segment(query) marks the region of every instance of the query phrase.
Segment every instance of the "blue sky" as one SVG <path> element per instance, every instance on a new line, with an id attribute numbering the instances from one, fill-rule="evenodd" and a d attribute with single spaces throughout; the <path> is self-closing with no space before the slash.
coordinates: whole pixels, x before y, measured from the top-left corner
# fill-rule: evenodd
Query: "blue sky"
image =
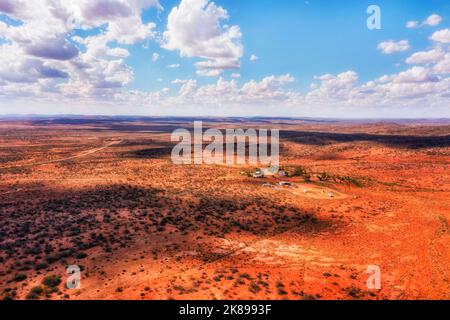
<path id="1" fill-rule="evenodd" d="M 274 74 L 292 73 L 297 80 L 293 86 L 304 92 L 308 90 L 308 86 L 315 75 L 329 73 L 339 73 L 350 69 L 357 70 L 363 82 L 386 74 L 398 72 L 397 62 L 404 66 L 404 61 L 412 52 L 402 52 L 395 55 L 383 56 L 376 50 L 378 43 L 388 39 L 409 39 L 412 46 L 418 49 L 428 47 L 428 37 L 434 28 L 429 27 L 418 30 L 406 29 L 405 25 L 408 20 L 423 20 L 434 12 L 446 17 L 450 17 L 450 2 L 443 0 L 411 0 L 363 1 L 359 0 L 335 1 L 312 0 L 308 1 L 276 0 L 248 0 L 242 1 L 220 0 L 215 2 L 228 10 L 230 17 L 229 23 L 239 25 L 242 31 L 245 54 L 242 64 L 240 83 Z M 194 59 L 180 59 L 179 54 L 161 49 L 156 43 L 152 43 L 147 50 L 139 46 L 133 49 L 133 54 L 126 61 L 135 68 L 136 82 L 130 84 L 128 88 L 144 90 L 162 88 L 175 78 L 190 78 L 195 77 Z M 382 8 L 382 30 L 368 30 L 366 26 L 367 15 L 366 10 L 368 6 L 375 3 Z M 177 5 L 180 1 L 162 1 L 161 3 L 166 9 L 162 12 L 152 9 L 144 13 L 144 18 L 153 21 L 159 18 L 164 22 L 171 8 Z M 157 52 L 165 57 L 159 64 L 149 64 L 149 52 Z M 168 70 L 165 65 L 179 63 L 183 66 L 179 70 Z M 250 63 L 249 58 L 252 53 L 258 56 L 258 61 Z M 441 27 L 450 27 L 450 18 L 442 22 Z M 163 33 L 165 25 L 161 23 L 159 30 Z M 156 79 L 164 79 L 164 83 L 159 83 Z M 202 79 L 206 84 L 212 79 Z"/>
<path id="2" fill-rule="evenodd" d="M 239 115 L 272 115 L 274 110 L 281 110 L 280 115 L 332 116 L 334 112 L 350 115 L 356 110 L 369 110 L 360 116 L 395 116 L 407 109 L 414 115 L 447 116 L 450 91 L 447 69 L 449 52 L 450 2 L 445 0 L 326 1 L 258 0 L 233 1 L 183 0 L 169 1 L 111 0 L 107 6 L 99 0 L 83 2 L 72 12 L 78 25 L 51 28 L 58 23 L 45 0 L 36 1 L 39 7 L 29 8 L 18 0 L 5 0 L 7 5 L 0 5 L 0 19 L 6 27 L 0 26 L 0 44 L 7 55 L 15 50 L 23 56 L 24 66 L 32 64 L 38 74 L 30 92 L 36 92 L 36 96 L 24 95 L 18 88 L 20 83 L 30 85 L 30 75 L 12 76 L 9 72 L 26 72 L 5 58 L 1 58 L 10 69 L 0 70 L 0 103 L 3 113 L 9 112 L 8 105 L 21 105 L 26 112 L 58 111 L 54 100 L 66 99 L 75 112 L 147 113 L 155 115 L 157 109 L 176 114 L 181 110 L 191 110 L 193 114 L 209 113 L 208 106 L 224 106 L 225 114 L 231 110 Z M 374 4 L 381 8 L 381 30 L 369 30 L 366 25 L 368 6 Z M 413 53 L 436 51 L 432 61 L 407 62 Z M 38 23 L 48 23 L 41 28 L 61 41 L 49 41 L 48 48 L 44 47 L 46 36 L 34 30 L 40 30 Z M 27 9 L 42 13 L 41 22 L 27 14 Z M 200 42 L 202 32 L 216 25 L 217 29 Z M 383 44 L 395 46 L 389 53 L 381 48 Z M 124 50 L 128 53 L 104 53 L 110 49 Z M 71 55 L 65 42 L 72 45 L 77 54 Z M 113 33 L 121 23 L 130 27 Z M 416 27 L 406 27 L 407 21 L 417 21 Z M 68 75 L 50 80 L 48 74 Z M 237 27 L 238 36 L 228 33 L 232 27 Z M 199 66 L 197 62 L 212 64 L 207 68 Z M 39 40 L 38 49 L 28 44 Z M 217 44 L 218 48 L 204 48 L 212 43 Z M 75 66 L 89 66 L 85 72 Z M 439 17 L 428 24 L 426 18 Z M 224 96 L 231 90 L 236 96 Z M 222 114 L 216 107 L 213 114 Z M 118 100 L 110 101 L 112 96 L 118 96 Z M 193 22 L 185 19 L 190 16 L 194 17 Z M 151 60 L 155 52 L 159 59 Z M 416 92 L 406 97 L 404 92 Z M 371 97 L 362 97 L 370 91 Z M 177 105 L 171 111 L 169 105 Z M 121 112 L 118 104 L 125 107 Z M 205 76 L 204 70 L 212 72 Z M 110 103 L 114 108 L 106 109 Z"/>

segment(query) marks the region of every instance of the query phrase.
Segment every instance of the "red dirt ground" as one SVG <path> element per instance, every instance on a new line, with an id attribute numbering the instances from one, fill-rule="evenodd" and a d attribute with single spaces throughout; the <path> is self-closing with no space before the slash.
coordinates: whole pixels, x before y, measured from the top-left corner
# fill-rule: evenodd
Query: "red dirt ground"
<path id="1" fill-rule="evenodd" d="M 446 122 L 335 122 L 291 120 L 208 120 L 204 127 L 279 128 L 281 139 L 281 165 L 290 174 L 301 167 L 304 173 L 294 177 L 256 179 L 247 175 L 255 168 L 248 166 L 175 166 L 170 159 L 171 149 L 170 134 L 174 129 L 192 126 L 191 120 L 151 119 L 68 118 L 0 121 L 0 296 L 5 299 L 358 299 L 450 299 L 450 170 L 450 124 Z M 81 265 L 81 290 L 65 289 L 67 265 Z M 366 271 L 371 264 L 381 268 L 381 290 L 367 288 L 366 281 L 370 275 Z M 53 286 L 43 284 L 44 277 L 59 276 L 62 282 Z M 292 187 L 277 186 L 280 181 L 291 181 Z"/>

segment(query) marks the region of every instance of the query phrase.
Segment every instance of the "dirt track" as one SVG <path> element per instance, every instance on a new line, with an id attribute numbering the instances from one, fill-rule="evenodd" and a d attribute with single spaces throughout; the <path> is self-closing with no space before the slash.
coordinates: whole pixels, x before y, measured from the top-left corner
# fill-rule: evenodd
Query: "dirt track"
<path id="1" fill-rule="evenodd" d="M 105 145 L 104 146 L 80 152 L 75 155 L 59 159 L 33 163 L 27 164 L 16 165 L 10 166 L 0 167 L 0 171 L 2 169 L 10 169 L 23 168 L 49 164 L 62 162 L 85 157 L 96 153 L 114 145 L 116 145 L 120 144 L 123 140 L 117 140 L 119 141 L 114 141 L 110 142 Z"/>

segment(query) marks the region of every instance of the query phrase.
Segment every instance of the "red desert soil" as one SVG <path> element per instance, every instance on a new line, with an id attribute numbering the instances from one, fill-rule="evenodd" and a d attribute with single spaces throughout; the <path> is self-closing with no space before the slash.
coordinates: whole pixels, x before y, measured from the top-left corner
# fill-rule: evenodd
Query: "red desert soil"
<path id="1" fill-rule="evenodd" d="M 0 295 L 4 299 L 394 299 L 450 299 L 450 167 L 450 124 L 446 122 L 345 122 L 290 120 L 205 120 L 204 127 L 279 128 L 281 139 L 281 164 L 291 177 L 252 178 L 250 174 L 255 168 L 248 166 L 175 166 L 170 159 L 171 149 L 170 134 L 174 129 L 191 127 L 193 119 L 67 118 L 0 121 Z M 67 265 L 79 265 L 81 269 L 81 289 L 65 288 Z M 368 266 L 377 265 L 381 270 L 381 290 L 367 288 Z M 281 181 L 292 183 L 281 187 Z"/>

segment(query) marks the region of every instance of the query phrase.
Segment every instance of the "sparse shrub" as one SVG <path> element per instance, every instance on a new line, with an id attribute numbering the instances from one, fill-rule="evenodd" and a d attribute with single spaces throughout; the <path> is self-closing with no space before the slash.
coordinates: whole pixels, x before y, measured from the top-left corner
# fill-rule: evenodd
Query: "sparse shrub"
<path id="1" fill-rule="evenodd" d="M 340 176 L 336 178 L 336 179 L 342 182 L 352 184 L 358 187 L 362 187 L 363 185 L 360 181 L 356 179 L 349 176 Z"/>
<path id="2" fill-rule="evenodd" d="M 79 252 L 77 253 L 73 256 L 77 259 L 83 259 L 87 257 L 88 255 L 84 252 Z"/>
<path id="3" fill-rule="evenodd" d="M 59 260 L 59 257 L 56 255 L 50 255 L 46 256 L 45 260 L 50 264 L 55 262 Z"/>
<path id="4" fill-rule="evenodd" d="M 332 179 L 332 176 L 329 174 L 325 172 L 324 172 L 322 173 L 321 173 L 317 176 L 320 181 L 325 182 L 323 181 L 328 181 Z"/>
<path id="5" fill-rule="evenodd" d="M 54 288 L 58 286 L 61 282 L 61 277 L 57 275 L 52 275 L 44 278 L 42 283 L 46 286 L 50 288 Z"/>
<path id="6" fill-rule="evenodd" d="M 287 292 L 282 288 L 278 288 L 278 295 L 287 295 Z"/>
<path id="7" fill-rule="evenodd" d="M 41 263 L 37 263 L 34 268 L 37 272 L 37 270 L 41 270 L 44 269 L 48 267 L 48 264 L 44 262 L 39 262 Z"/>
<path id="8" fill-rule="evenodd" d="M 44 291 L 44 289 L 40 286 L 35 286 L 37 287 L 33 287 L 28 294 L 27 293 L 26 299 L 30 300 L 34 300 L 39 299 L 39 298 L 42 294 Z"/>
<path id="9" fill-rule="evenodd" d="M 16 274 L 13 278 L 12 280 L 15 282 L 19 282 L 23 281 L 28 277 L 24 274 Z"/>
<path id="10" fill-rule="evenodd" d="M 247 273 L 243 273 L 239 275 L 240 278 L 245 279 L 251 280 L 251 276 Z"/>
<path id="11" fill-rule="evenodd" d="M 306 169 L 300 166 L 298 166 L 298 168 L 297 166 L 291 174 L 291 177 L 297 177 L 306 175 L 307 173 Z"/>
<path id="12" fill-rule="evenodd" d="M 250 283 L 249 287 L 249 291 L 255 294 L 259 292 L 260 290 L 261 292 L 261 288 L 255 283 L 254 282 Z"/>

